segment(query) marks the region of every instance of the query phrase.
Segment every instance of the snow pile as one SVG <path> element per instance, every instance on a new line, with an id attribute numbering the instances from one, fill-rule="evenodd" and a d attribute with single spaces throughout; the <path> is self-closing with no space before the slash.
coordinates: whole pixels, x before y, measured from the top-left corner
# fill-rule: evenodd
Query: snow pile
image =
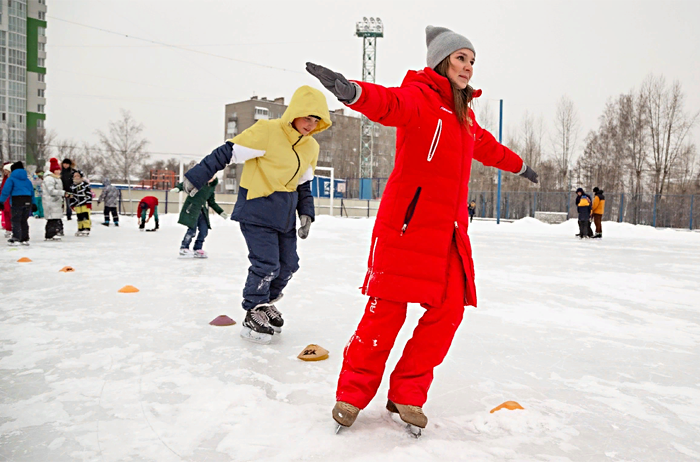
<path id="1" fill-rule="evenodd" d="M 209 260 L 178 260 L 177 251 L 185 230 L 174 215 L 166 215 L 157 233 L 139 233 L 133 218 L 124 217 L 120 229 L 96 226 L 89 238 L 66 237 L 63 242 L 43 242 L 43 220 L 31 220 L 32 247 L 0 250 L 0 458 L 16 461 L 129 460 L 285 461 L 296 460 L 398 461 L 693 460 L 700 456 L 700 381 L 697 370 L 700 336 L 700 234 L 605 222 L 604 240 L 578 240 L 576 220 L 553 226 L 528 218 L 511 224 L 475 221 L 471 227 L 480 308 L 468 310 L 444 364 L 437 368 L 426 411 L 430 424 L 417 441 L 384 409 L 387 382 L 353 427 L 335 435 L 331 413 L 343 347 L 359 322 L 366 300 L 358 290 L 365 273 L 373 220 L 318 217 L 307 240 L 299 242 L 301 265 L 279 306 L 285 317 L 285 331 L 268 346 L 246 343 L 238 337 L 242 315 L 240 296 L 248 265 L 246 248 L 236 223 L 213 217 L 213 228 L 205 244 Z M 386 382 L 423 310 L 413 305 L 387 365 Z M 305 363 L 295 356 L 311 342 L 330 350 L 329 360 Z M 239 322 L 233 327 L 215 327 L 207 323 L 223 313 Z M 518 401 L 525 410 L 488 412 L 508 399 Z M 124 285 L 135 285 L 139 293 L 117 294 Z M 75 231 L 75 221 L 66 222 L 67 235 Z M 30 263 L 16 263 L 23 255 L 34 260 Z M 58 272 L 67 265 L 76 272 Z"/>

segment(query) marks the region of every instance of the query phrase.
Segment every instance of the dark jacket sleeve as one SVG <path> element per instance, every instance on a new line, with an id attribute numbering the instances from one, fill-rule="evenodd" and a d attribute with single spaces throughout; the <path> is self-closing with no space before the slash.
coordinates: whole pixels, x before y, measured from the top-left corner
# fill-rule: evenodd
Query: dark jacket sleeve
<path id="1" fill-rule="evenodd" d="M 306 215 L 310 217 L 314 222 L 315 218 L 315 208 L 313 198 L 311 191 L 311 181 L 302 184 L 297 187 L 298 196 L 297 211 L 299 216 Z"/>
<path id="2" fill-rule="evenodd" d="M 223 170 L 231 161 L 232 157 L 232 151 L 233 143 L 227 141 L 225 144 L 217 148 L 210 154 L 200 161 L 200 163 L 188 171 L 185 176 L 198 190 L 207 184 L 210 179 L 219 171 Z"/>
<path id="3" fill-rule="evenodd" d="M 212 192 L 207 200 L 208 205 L 218 214 L 220 214 L 225 211 L 216 203 L 215 198 L 215 194 L 212 190 Z"/>

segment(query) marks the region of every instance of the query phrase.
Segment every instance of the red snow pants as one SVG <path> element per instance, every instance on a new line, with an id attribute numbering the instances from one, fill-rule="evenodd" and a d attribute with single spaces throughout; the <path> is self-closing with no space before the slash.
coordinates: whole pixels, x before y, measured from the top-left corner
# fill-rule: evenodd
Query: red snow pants
<path id="1" fill-rule="evenodd" d="M 1 214 L 2 214 L 1 224 L 3 229 L 7 231 L 12 231 L 12 220 L 11 211 L 10 198 L 8 198 L 4 204 L 3 210 Z"/>
<path id="2" fill-rule="evenodd" d="M 454 240 L 450 250 L 446 288 L 443 303 L 439 306 L 420 305 L 426 310 L 405 347 L 402 356 L 391 375 L 388 397 L 391 401 L 406 405 L 423 406 L 427 399 L 427 394 L 433 379 L 433 369 L 443 361 L 449 349 L 455 333 L 463 318 L 465 302 L 466 278 L 457 247 Z M 385 365 L 398 333 L 406 319 L 407 303 L 395 302 L 370 297 L 363 317 L 356 331 L 345 348 L 344 357 L 336 394 L 337 401 L 344 401 L 363 410 L 376 394 L 385 369 Z"/>

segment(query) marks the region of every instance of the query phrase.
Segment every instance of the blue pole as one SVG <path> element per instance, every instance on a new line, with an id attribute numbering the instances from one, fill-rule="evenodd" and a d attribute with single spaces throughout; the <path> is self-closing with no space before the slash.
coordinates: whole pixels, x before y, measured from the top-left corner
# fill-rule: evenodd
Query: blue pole
<path id="1" fill-rule="evenodd" d="M 500 169 L 498 169 L 498 174 L 497 197 L 497 224 L 500 224 L 501 210 L 501 186 L 502 182 L 501 180 L 502 174 Z M 499 121 L 499 143 L 502 143 L 502 138 L 503 116 L 503 99 L 500 100 Z"/>
<path id="2" fill-rule="evenodd" d="M 510 193 L 511 192 L 509 192 L 507 193 L 506 194 L 506 219 L 508 219 L 510 215 L 509 214 Z"/>
<path id="3" fill-rule="evenodd" d="M 691 195 L 690 209 L 690 213 L 689 228 L 692 232 L 693 226 L 693 209 L 694 195 Z"/>
<path id="4" fill-rule="evenodd" d="M 532 216 L 534 219 L 537 206 L 537 191 L 535 191 L 533 195 L 533 203 Z"/>
<path id="5" fill-rule="evenodd" d="M 653 227 L 656 227 L 657 213 L 657 199 L 658 195 L 656 193 L 654 196 L 654 200 L 653 219 Z"/>
<path id="6" fill-rule="evenodd" d="M 623 222 L 624 206 L 624 202 L 625 196 L 623 192 L 621 195 L 621 199 L 619 217 L 618 222 L 621 223 Z"/>

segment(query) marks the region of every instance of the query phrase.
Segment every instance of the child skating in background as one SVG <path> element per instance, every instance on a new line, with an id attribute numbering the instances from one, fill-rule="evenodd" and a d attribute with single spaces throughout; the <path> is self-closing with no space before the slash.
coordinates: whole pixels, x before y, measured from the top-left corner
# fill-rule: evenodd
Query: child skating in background
<path id="1" fill-rule="evenodd" d="M 7 198 L 10 198 L 12 218 L 12 236 L 8 241 L 8 245 L 29 245 L 29 231 L 28 220 L 35 209 L 33 202 L 34 190 L 32 183 L 29 178 L 22 162 L 18 161 L 11 165 L 11 174 L 3 186 L 0 195 L 0 207 L 5 208 L 4 204 Z"/>
<path id="2" fill-rule="evenodd" d="M 145 225 L 153 216 L 155 220 L 155 228 L 145 231 L 155 231 L 159 229 L 158 205 L 159 203 L 158 199 L 154 196 L 144 196 L 139 203 L 137 209 L 139 220 L 139 230 L 144 231 L 145 229 Z"/>
<path id="3" fill-rule="evenodd" d="M 78 230 L 75 235 L 79 237 L 85 237 L 89 236 L 91 229 L 91 219 L 92 193 L 88 182 L 83 176 L 81 170 L 76 170 L 73 174 L 73 184 L 71 185 L 70 200 L 70 206 L 76 214 L 78 222 Z"/>
<path id="4" fill-rule="evenodd" d="M 61 235 L 63 235 L 63 224 L 62 219 L 65 194 L 61 177 L 61 166 L 56 158 L 50 158 L 49 174 L 44 176 L 43 189 L 46 222 L 45 229 L 45 240 L 61 240 Z"/>
<path id="5" fill-rule="evenodd" d="M 228 216 L 220 206 L 215 202 L 215 189 L 218 183 L 218 179 L 214 177 L 193 196 L 187 196 L 182 209 L 180 213 L 178 223 L 185 225 L 188 228 L 181 244 L 179 253 L 181 257 L 207 258 L 208 256 L 203 249 L 203 244 L 206 237 L 211 226 L 209 219 L 209 206 L 218 214 L 226 220 Z M 177 192 L 183 191 L 183 184 L 180 183 L 170 191 Z M 194 244 L 193 251 L 189 249 L 192 240 L 196 234 L 197 237 Z"/>
<path id="6" fill-rule="evenodd" d="M 296 248 L 296 212 L 300 217 L 299 237 L 306 238 L 315 216 L 314 205 L 310 187 L 319 153 L 319 144 L 310 136 L 331 127 L 331 122 L 325 96 L 319 91 L 307 86 L 297 89 L 281 119 L 258 120 L 254 125 L 215 150 L 187 173 L 183 182 L 183 190 L 192 196 L 218 172 L 232 162 L 245 164 L 243 170 L 237 201 L 231 219 L 238 221 L 248 247 L 251 264 L 243 291 L 243 305 L 246 315 L 241 332 L 243 338 L 260 343 L 270 343 L 274 332 L 280 332 L 284 322 L 281 314 L 274 305 L 282 296 L 282 291 L 300 266 Z"/>
<path id="7" fill-rule="evenodd" d="M 104 188 L 98 200 L 98 204 L 104 201 L 105 204 L 103 213 L 104 217 L 103 226 L 109 226 L 110 222 L 110 213 L 111 213 L 115 227 L 119 227 L 119 221 L 118 209 L 119 201 L 119 192 L 115 186 L 113 186 L 108 178 L 103 178 L 103 184 Z"/>
<path id="8" fill-rule="evenodd" d="M 9 196 L 3 204 L 2 202 L 1 221 L 2 227 L 5 232 L 5 238 L 12 238 L 12 220 L 10 200 Z M 0 185 L 0 192 L 2 190 L 11 173 L 11 162 L 4 162 L 2 170 L 2 182 Z"/>
<path id="9" fill-rule="evenodd" d="M 33 214 L 35 218 L 44 218 L 44 214 L 43 201 L 42 197 L 43 195 L 43 180 L 44 172 L 40 170 L 33 175 L 32 181 L 34 188 L 34 203 L 37 207 L 37 211 Z"/>

